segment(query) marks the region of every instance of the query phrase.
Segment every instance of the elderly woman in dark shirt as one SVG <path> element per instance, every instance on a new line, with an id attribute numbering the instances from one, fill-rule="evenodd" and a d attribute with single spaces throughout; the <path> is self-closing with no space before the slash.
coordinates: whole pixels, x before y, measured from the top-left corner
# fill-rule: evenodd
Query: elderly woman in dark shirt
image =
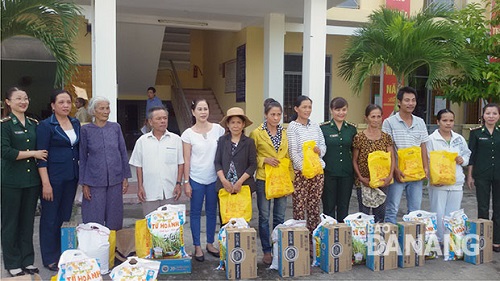
<path id="1" fill-rule="evenodd" d="M 79 182 L 82 186 L 83 193 L 82 208 L 82 217 L 83 223 L 94 222 L 104 225 L 112 230 L 118 230 L 122 228 L 123 220 L 123 194 L 128 190 L 128 180 L 131 176 L 130 168 L 128 164 L 128 156 L 121 128 L 118 123 L 108 121 L 110 111 L 109 100 L 103 97 L 94 97 L 90 102 L 88 108 L 89 113 L 93 118 L 93 122 L 85 125 L 81 129 L 80 152 L 80 178 Z"/>

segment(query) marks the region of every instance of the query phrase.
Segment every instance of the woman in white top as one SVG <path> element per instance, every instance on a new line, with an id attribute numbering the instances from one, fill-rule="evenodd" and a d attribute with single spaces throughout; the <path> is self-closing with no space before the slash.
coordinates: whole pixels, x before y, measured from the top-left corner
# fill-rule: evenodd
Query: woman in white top
<path id="1" fill-rule="evenodd" d="M 312 111 L 312 100 L 306 96 L 302 95 L 296 98 L 294 105 L 294 109 L 297 115 L 294 121 L 290 122 L 287 131 L 287 136 L 289 144 L 289 154 L 292 161 L 295 175 L 294 184 L 295 191 L 292 195 L 293 205 L 293 218 L 297 220 L 305 220 L 307 211 L 307 227 L 311 234 L 320 222 L 320 210 L 321 198 L 323 190 L 324 178 L 323 174 L 317 175 L 310 179 L 305 178 L 302 174 L 302 164 L 304 157 L 302 151 L 302 147 L 305 141 L 313 140 L 317 143 L 313 150 L 320 157 L 320 161 L 323 169 L 326 163 L 321 159 L 325 154 L 327 149 L 322 131 L 317 123 L 312 122 L 309 118 Z"/>
<path id="2" fill-rule="evenodd" d="M 214 161 L 218 138 L 226 132 L 220 125 L 208 122 L 209 108 L 207 101 L 204 99 L 195 99 L 191 104 L 194 125 L 183 132 L 181 138 L 183 142 L 184 166 L 184 189 L 186 196 L 191 199 L 190 210 L 190 220 L 193 243 L 195 247 L 195 252 L 194 256 L 197 261 L 204 261 L 204 254 L 201 247 L 200 236 L 200 221 L 203 202 L 205 199 L 206 225 L 206 248 L 207 252 L 219 258 L 219 251 L 213 246 L 215 233 L 218 200 L 215 185 L 217 178 L 215 170 Z"/>
<path id="3" fill-rule="evenodd" d="M 444 216 L 448 216 L 452 212 L 461 209 L 461 202 L 463 195 L 463 187 L 465 180 L 465 176 L 463 170 L 468 164 L 471 153 L 465 140 L 460 134 L 453 132 L 454 122 L 454 113 L 448 109 L 441 109 L 437 115 L 437 124 L 440 126 L 429 136 L 429 140 L 426 144 L 429 155 L 428 159 L 430 159 L 430 151 L 444 150 L 450 152 L 457 152 L 458 156 L 455 158 L 456 166 L 456 184 L 444 186 L 442 185 L 429 185 L 430 209 L 437 214 L 437 233 L 439 241 L 443 241 L 444 229 L 442 220 Z"/>

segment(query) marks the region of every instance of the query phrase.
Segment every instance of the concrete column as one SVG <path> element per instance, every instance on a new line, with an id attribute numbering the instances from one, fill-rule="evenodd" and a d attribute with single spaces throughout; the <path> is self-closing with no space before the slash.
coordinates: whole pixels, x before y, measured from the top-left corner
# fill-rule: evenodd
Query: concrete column
<path id="1" fill-rule="evenodd" d="M 110 121 L 117 122 L 117 79 L 116 56 L 116 0 L 92 0 L 92 8 L 93 12 L 92 23 L 92 95 L 105 97 L 109 99 L 111 112 L 109 118 Z"/>
<path id="2" fill-rule="evenodd" d="M 302 84 L 302 93 L 310 97 L 313 101 L 313 110 L 310 119 L 316 122 L 324 122 L 324 108 L 325 100 L 324 96 L 325 90 L 325 68 L 326 46 L 326 28 L 327 0 L 304 0 L 304 8 L 303 57 Z"/>
<path id="3" fill-rule="evenodd" d="M 284 46 L 285 24 L 285 18 L 284 14 L 278 14 L 272 13 L 265 16 L 264 23 L 264 99 L 272 98 L 279 102 L 283 105 L 284 95 L 283 97 L 284 91 L 283 92 L 284 85 Z"/>

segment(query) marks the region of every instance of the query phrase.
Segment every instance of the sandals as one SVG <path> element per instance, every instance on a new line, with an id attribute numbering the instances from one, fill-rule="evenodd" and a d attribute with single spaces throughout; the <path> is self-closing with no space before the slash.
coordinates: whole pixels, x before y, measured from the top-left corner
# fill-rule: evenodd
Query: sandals
<path id="1" fill-rule="evenodd" d="M 54 263 L 44 266 L 51 271 L 58 271 L 58 267 L 56 263 Z"/>

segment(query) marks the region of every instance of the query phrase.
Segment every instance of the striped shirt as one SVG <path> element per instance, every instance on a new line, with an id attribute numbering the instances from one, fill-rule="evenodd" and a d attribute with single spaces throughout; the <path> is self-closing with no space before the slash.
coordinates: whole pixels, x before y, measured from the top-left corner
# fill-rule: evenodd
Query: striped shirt
<path id="1" fill-rule="evenodd" d="M 302 171 L 302 164 L 303 160 L 302 145 L 305 141 L 312 140 L 316 141 L 316 145 L 320 150 L 320 161 L 323 168 L 325 167 L 325 163 L 322 158 L 326 152 L 326 146 L 323 134 L 318 124 L 310 121 L 305 125 L 302 124 L 295 121 L 290 122 L 286 132 L 289 144 L 289 154 L 293 164 L 294 169 L 297 170 Z"/>
<path id="2" fill-rule="evenodd" d="M 384 120 L 382 127 L 382 131 L 390 135 L 394 142 L 396 150 L 410 147 L 415 146 L 419 146 L 423 143 L 426 143 L 429 139 L 426 125 L 422 119 L 412 114 L 412 125 L 408 126 L 401 118 L 399 112 L 394 115 Z"/>

